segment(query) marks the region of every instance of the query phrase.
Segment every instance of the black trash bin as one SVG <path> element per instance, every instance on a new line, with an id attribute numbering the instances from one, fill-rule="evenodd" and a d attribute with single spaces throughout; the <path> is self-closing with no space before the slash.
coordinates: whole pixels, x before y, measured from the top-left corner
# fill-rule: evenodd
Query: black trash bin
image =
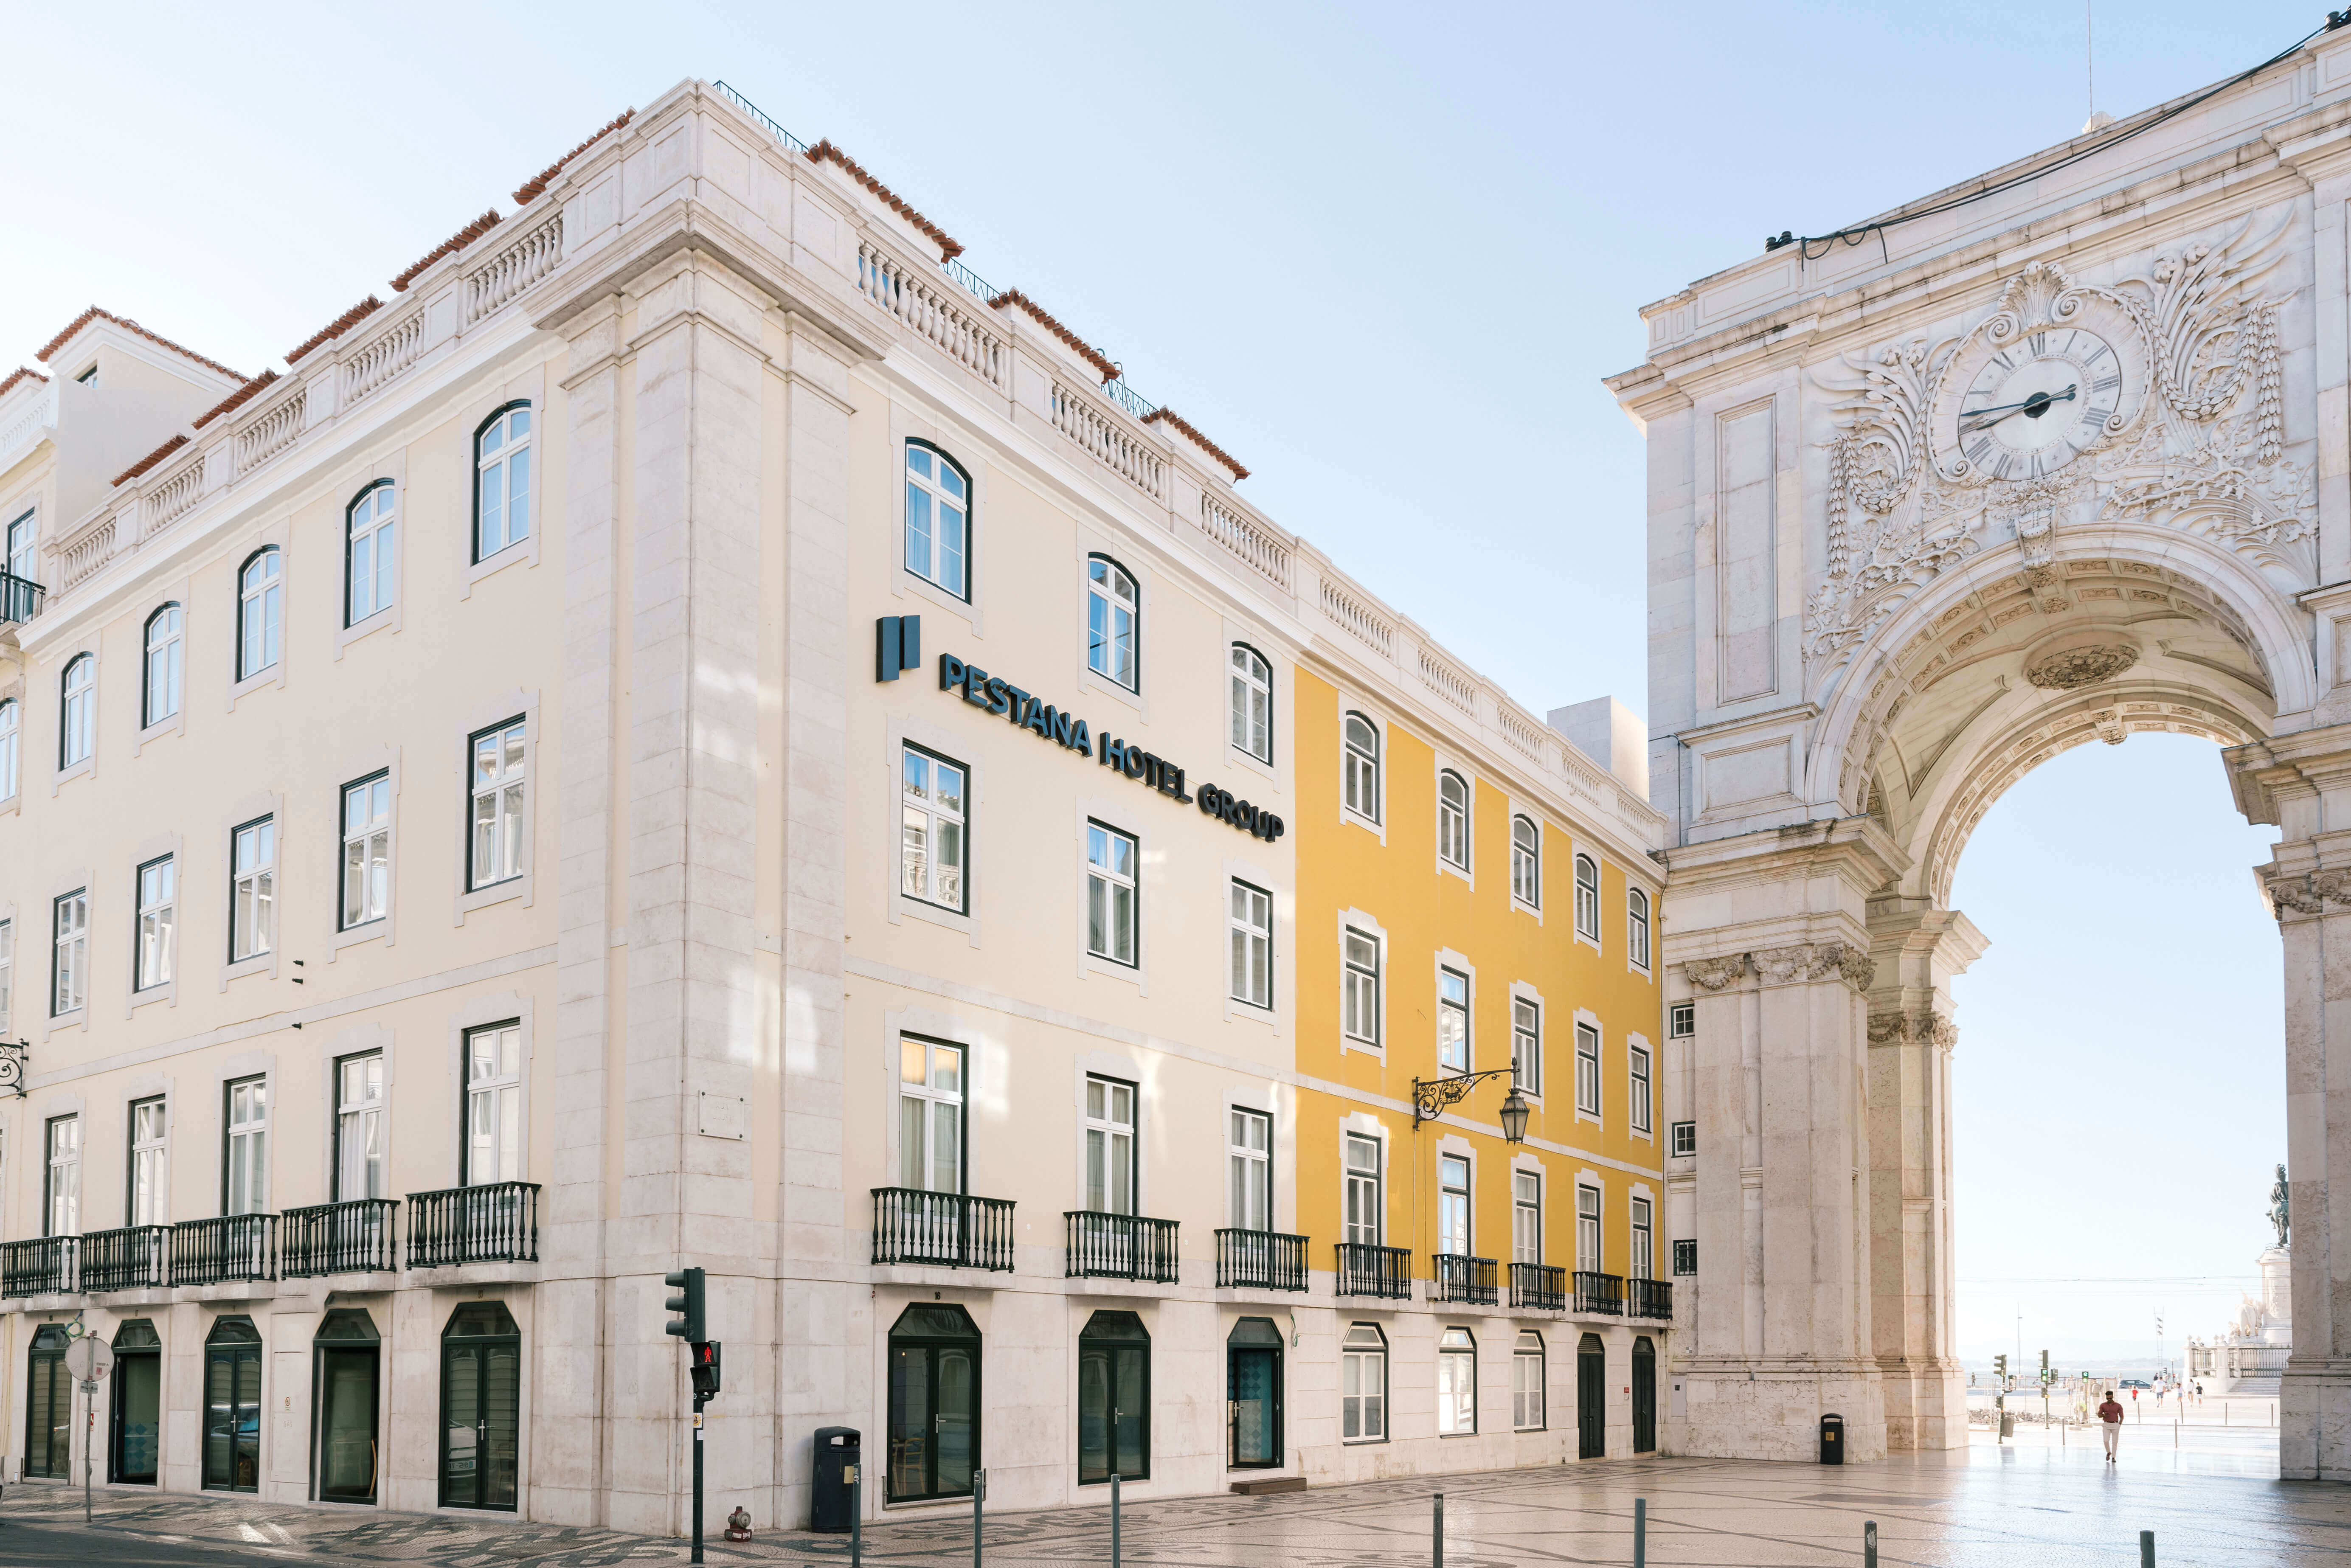
<path id="1" fill-rule="evenodd" d="M 1831 1413 L 1823 1416 L 1820 1422 L 1820 1462 L 1824 1465 L 1842 1465 L 1844 1460 L 1844 1424 L 1841 1415 Z"/>
<path id="2" fill-rule="evenodd" d="M 814 1470 L 810 1523 L 811 1531 L 838 1533 L 852 1531 L 854 1506 L 852 1487 L 860 1462 L 861 1435 L 857 1429 L 831 1427 L 818 1428 L 814 1436 Z"/>

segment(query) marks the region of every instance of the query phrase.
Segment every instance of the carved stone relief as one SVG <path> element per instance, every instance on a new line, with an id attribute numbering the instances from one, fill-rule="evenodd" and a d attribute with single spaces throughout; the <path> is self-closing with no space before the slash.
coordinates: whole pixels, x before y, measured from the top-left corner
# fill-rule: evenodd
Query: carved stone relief
<path id="1" fill-rule="evenodd" d="M 1801 944 L 1755 951 L 1747 956 L 1755 968 L 1761 985 L 1771 986 L 1816 981 L 1834 977 L 1857 991 L 1866 989 L 1874 977 L 1876 968 L 1865 951 L 1845 943 Z"/>
<path id="2" fill-rule="evenodd" d="M 2128 644 L 2095 643 L 2059 651 L 2028 665 L 2024 673 L 2028 682 L 2035 686 L 2055 690 L 2071 690 L 2105 681 L 2133 667 L 2138 661 L 2139 650 Z"/>
<path id="3" fill-rule="evenodd" d="M 1685 973 L 1694 986 L 1707 991 L 1719 991 L 1736 982 L 1745 972 L 1747 966 L 1746 954 L 1738 954 L 1722 956 L 1688 961 L 1683 965 Z"/>
<path id="4" fill-rule="evenodd" d="M 1924 1043 L 1948 1050 L 1955 1047 L 1958 1036 L 1956 1026 L 1938 1013 L 1928 1010 L 1910 1013 L 1896 1012 L 1871 1014 L 1867 1026 L 1869 1042 L 1873 1045 Z"/>

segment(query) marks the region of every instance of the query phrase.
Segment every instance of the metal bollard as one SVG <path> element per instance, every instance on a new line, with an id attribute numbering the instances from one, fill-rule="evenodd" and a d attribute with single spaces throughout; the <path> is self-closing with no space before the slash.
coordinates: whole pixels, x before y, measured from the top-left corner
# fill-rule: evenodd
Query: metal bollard
<path id="1" fill-rule="evenodd" d="M 1121 1568 L 1121 1477 L 1114 1472 L 1111 1479 L 1111 1568 Z"/>
<path id="2" fill-rule="evenodd" d="M 1865 1521 L 1863 1540 L 1863 1568 L 1878 1568 L 1878 1531 L 1876 1521 Z"/>
<path id="3" fill-rule="evenodd" d="M 1646 1499 L 1635 1499 L 1633 1568 L 1646 1568 Z"/>
<path id="4" fill-rule="evenodd" d="M 852 1467 L 852 1568 L 862 1568 L 862 1466 Z"/>
<path id="5" fill-rule="evenodd" d="M 982 1514 L 986 1488 L 986 1470 L 981 1469 L 974 1470 L 973 1480 L 974 1516 L 973 1557 L 974 1568 L 982 1568 Z"/>
<path id="6" fill-rule="evenodd" d="M 2139 1539 L 2141 1568 L 2155 1568 L 2156 1562 L 2154 1538 L 2154 1532 L 2150 1530 L 2142 1530 Z"/>
<path id="7" fill-rule="evenodd" d="M 1433 1568 L 1443 1568 L 1444 1559 L 1444 1494 L 1438 1491 L 1434 1498 Z"/>

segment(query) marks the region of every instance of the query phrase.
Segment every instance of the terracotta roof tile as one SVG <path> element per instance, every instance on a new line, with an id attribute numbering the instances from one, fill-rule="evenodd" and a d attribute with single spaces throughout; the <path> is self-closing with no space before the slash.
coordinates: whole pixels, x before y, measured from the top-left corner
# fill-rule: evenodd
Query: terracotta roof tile
<path id="1" fill-rule="evenodd" d="M 485 213 L 390 281 L 393 291 L 404 291 L 413 280 L 438 261 L 463 249 L 501 221 L 498 214 L 493 209 Z"/>
<path id="2" fill-rule="evenodd" d="M 337 318 L 327 326 L 284 356 L 289 367 L 304 356 L 328 341 L 340 336 L 370 314 L 381 308 L 382 302 L 371 294 L 362 301 Z"/>
<path id="3" fill-rule="evenodd" d="M 513 192 L 512 198 L 517 205 L 527 204 L 544 192 L 566 165 L 601 140 L 625 126 L 633 118 L 634 109 L 630 108 L 540 173 Z"/>
<path id="4" fill-rule="evenodd" d="M 1144 418 L 1143 423 L 1148 424 L 1157 422 L 1165 422 L 1228 468 L 1236 481 L 1247 479 L 1249 471 L 1170 409 L 1160 407 Z"/>
<path id="5" fill-rule="evenodd" d="M 214 419 L 230 413 L 252 397 L 279 379 L 277 371 L 268 370 L 193 420 L 192 428 L 200 429 Z"/>
<path id="6" fill-rule="evenodd" d="M 0 396 L 4 396 L 27 377 L 45 383 L 51 378 L 29 367 L 22 367 L 10 374 L 4 380 L 0 380 Z"/>
<path id="7" fill-rule="evenodd" d="M 139 477 L 188 442 L 188 436 L 183 433 L 175 435 L 113 479 L 112 486 L 119 486 Z"/>
<path id="8" fill-rule="evenodd" d="M 828 139 L 809 148 L 805 155 L 810 162 L 832 162 L 941 248 L 944 259 L 954 259 L 966 248 L 875 179 Z"/>
<path id="9" fill-rule="evenodd" d="M 1022 309 L 1096 370 L 1104 383 L 1118 378 L 1121 372 L 1118 366 L 1063 326 L 1048 312 L 1017 289 L 1009 289 L 987 301 L 992 308 L 1001 308 L 1008 305 Z"/>
<path id="10" fill-rule="evenodd" d="M 118 316 L 94 305 L 78 317 L 45 346 L 35 357 L 46 363 L 91 320 L 101 318 L 183 355 L 220 373 L 241 382 L 247 379 L 234 370 L 145 329 L 134 320 Z"/>

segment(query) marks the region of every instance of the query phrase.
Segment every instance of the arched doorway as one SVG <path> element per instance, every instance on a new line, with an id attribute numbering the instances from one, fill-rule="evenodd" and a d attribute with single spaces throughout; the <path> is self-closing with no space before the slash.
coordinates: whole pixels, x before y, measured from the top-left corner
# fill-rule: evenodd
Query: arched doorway
<path id="1" fill-rule="evenodd" d="M 261 1339 L 249 1316 L 226 1313 L 216 1319 L 205 1341 L 204 1424 L 202 1485 L 206 1490 L 258 1491 L 260 1424 Z"/>
<path id="2" fill-rule="evenodd" d="M 1633 1344 L 1630 1392 L 1632 1408 L 1633 1450 L 1635 1454 L 1655 1452 L 1656 1448 L 1656 1354 L 1653 1343 L 1647 1335 L 1637 1336 Z"/>
<path id="3" fill-rule="evenodd" d="M 380 1336 L 370 1314 L 361 1309 L 340 1309 L 328 1312 L 314 1339 L 315 1453 L 313 1465 L 314 1498 L 324 1501 L 375 1502 L 380 1465 Z"/>
<path id="4" fill-rule="evenodd" d="M 1105 1310 L 1094 1312 L 1081 1333 L 1079 1349 L 1079 1482 L 1147 1479 L 1150 1457 L 1150 1340 L 1138 1314 L 1128 1311 Z"/>
<path id="5" fill-rule="evenodd" d="M 1603 1343 L 1597 1335 L 1586 1333 L 1580 1339 L 1576 1359 L 1578 1458 L 1595 1458 L 1605 1456 L 1605 1359 Z"/>
<path id="6" fill-rule="evenodd" d="M 62 1479 L 69 1475 L 73 1385 L 64 1364 L 64 1354 L 70 1343 L 63 1324 L 47 1323 L 36 1330 L 29 1345 L 26 1408 L 26 1442 L 23 1475 Z"/>
<path id="7" fill-rule="evenodd" d="M 109 1469 L 110 1479 L 119 1484 L 156 1485 L 160 1458 L 161 1341 L 150 1319 L 131 1319 L 119 1325 L 111 1343 L 116 1363 L 111 1375 L 112 1432 Z"/>
<path id="8" fill-rule="evenodd" d="M 980 1460 L 980 1333 L 967 1311 L 957 1303 L 914 1303 L 907 1307 L 890 1329 L 888 1353 L 886 1499 L 893 1501 L 968 1495 Z"/>
<path id="9" fill-rule="evenodd" d="M 442 1506 L 514 1511 L 518 1495 L 520 1360 L 520 1331 L 503 1302 L 477 1301 L 459 1306 L 449 1318 L 442 1337 L 440 1477 L 439 1500 Z"/>
<path id="10" fill-rule="evenodd" d="M 1235 1469 L 1279 1467 L 1283 1461 L 1283 1336 L 1270 1319 L 1246 1316 L 1237 1322 L 1228 1336 L 1228 1467 Z"/>

